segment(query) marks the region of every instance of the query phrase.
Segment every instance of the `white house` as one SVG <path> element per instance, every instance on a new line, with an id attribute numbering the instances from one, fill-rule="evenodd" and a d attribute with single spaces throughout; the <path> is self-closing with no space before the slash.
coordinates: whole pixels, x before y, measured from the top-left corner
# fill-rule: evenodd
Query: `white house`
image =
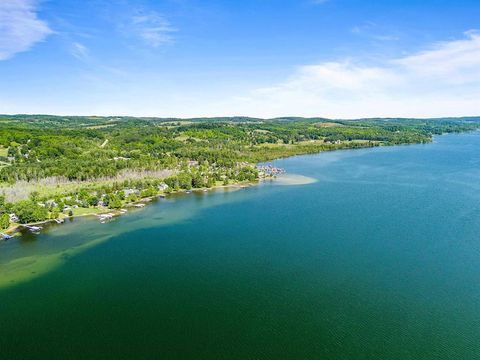
<path id="1" fill-rule="evenodd" d="M 135 189 L 124 189 L 124 196 L 126 197 L 132 194 L 138 194 L 140 193 L 139 190 Z"/>
<path id="2" fill-rule="evenodd" d="M 164 190 L 168 189 L 169 186 L 167 184 L 163 183 L 159 185 L 158 188 L 160 191 L 166 191 Z"/>

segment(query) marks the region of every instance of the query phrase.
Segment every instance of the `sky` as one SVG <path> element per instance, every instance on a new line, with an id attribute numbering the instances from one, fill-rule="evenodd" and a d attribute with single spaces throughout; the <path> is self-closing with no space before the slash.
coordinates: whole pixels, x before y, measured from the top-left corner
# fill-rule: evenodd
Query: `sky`
<path id="1" fill-rule="evenodd" d="M 234 116 L 274 117 L 297 116 L 336 118 L 480 116 L 480 0 L 242 0 L 232 1 L 208 0 L 0 0 L 0 114 L 117 115 L 173 117 Z"/>

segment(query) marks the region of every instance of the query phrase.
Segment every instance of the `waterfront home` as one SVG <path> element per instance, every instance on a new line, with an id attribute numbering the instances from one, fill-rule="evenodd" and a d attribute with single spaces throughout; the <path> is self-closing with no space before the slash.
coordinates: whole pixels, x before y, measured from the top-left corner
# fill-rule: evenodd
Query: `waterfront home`
<path id="1" fill-rule="evenodd" d="M 125 189 L 123 190 L 124 194 L 125 198 L 126 197 L 133 194 L 137 195 L 141 192 L 140 191 L 136 189 L 133 189 L 129 188 L 131 189 Z"/>
<path id="2" fill-rule="evenodd" d="M 47 199 L 46 204 L 49 208 L 52 208 L 58 206 L 58 203 L 54 200 L 48 200 Z"/>
<path id="3" fill-rule="evenodd" d="M 12 214 L 9 214 L 9 218 L 10 222 L 18 222 L 19 220 L 18 216 L 14 213 L 10 213 Z"/>
<path id="4" fill-rule="evenodd" d="M 158 186 L 159 191 L 163 191 L 167 190 L 169 186 L 167 184 L 163 183 Z"/>

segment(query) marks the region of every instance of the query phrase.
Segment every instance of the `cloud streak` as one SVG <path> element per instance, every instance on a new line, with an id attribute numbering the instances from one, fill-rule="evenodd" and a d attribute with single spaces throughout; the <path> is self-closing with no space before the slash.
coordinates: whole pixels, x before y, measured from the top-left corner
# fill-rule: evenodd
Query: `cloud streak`
<path id="1" fill-rule="evenodd" d="M 88 61 L 90 57 L 89 53 L 89 49 L 84 45 L 80 43 L 76 42 L 73 42 L 71 46 L 71 50 L 70 52 L 73 56 L 79 60 L 84 61 Z"/>
<path id="2" fill-rule="evenodd" d="M 173 38 L 172 34 L 177 30 L 171 26 L 171 24 L 161 15 L 156 12 L 152 11 L 147 13 L 141 13 L 132 17 L 131 19 L 130 30 L 134 34 L 140 38 L 148 45 L 155 48 L 173 42 Z"/>
<path id="3" fill-rule="evenodd" d="M 53 33 L 46 22 L 38 18 L 37 11 L 37 2 L 33 0 L 0 0 L 0 60 L 6 60 L 21 52 L 27 51 L 35 44 L 44 40 L 49 35 Z"/>
<path id="4" fill-rule="evenodd" d="M 231 100 L 225 108 L 242 109 L 240 113 L 268 117 L 291 115 L 316 116 L 325 116 L 335 118 L 380 117 L 425 117 L 471 115 L 480 115 L 480 37 L 480 32 L 468 31 L 463 39 L 438 43 L 421 52 L 400 58 L 388 60 L 377 66 L 364 65 L 353 60 L 330 62 L 300 67 L 289 79 L 274 86 L 256 89 L 244 97 Z"/>

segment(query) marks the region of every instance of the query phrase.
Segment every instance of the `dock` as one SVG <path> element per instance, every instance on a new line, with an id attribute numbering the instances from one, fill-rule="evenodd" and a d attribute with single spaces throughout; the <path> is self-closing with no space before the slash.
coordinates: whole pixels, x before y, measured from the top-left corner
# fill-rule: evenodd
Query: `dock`
<path id="1" fill-rule="evenodd" d="M 258 171 L 266 176 L 274 176 L 282 174 L 286 172 L 285 169 L 277 167 L 270 165 L 267 165 L 263 166 L 257 166 Z"/>
<path id="2" fill-rule="evenodd" d="M 28 229 L 32 232 L 36 233 L 40 231 L 43 228 L 39 226 L 28 225 L 24 225 L 24 227 Z"/>

